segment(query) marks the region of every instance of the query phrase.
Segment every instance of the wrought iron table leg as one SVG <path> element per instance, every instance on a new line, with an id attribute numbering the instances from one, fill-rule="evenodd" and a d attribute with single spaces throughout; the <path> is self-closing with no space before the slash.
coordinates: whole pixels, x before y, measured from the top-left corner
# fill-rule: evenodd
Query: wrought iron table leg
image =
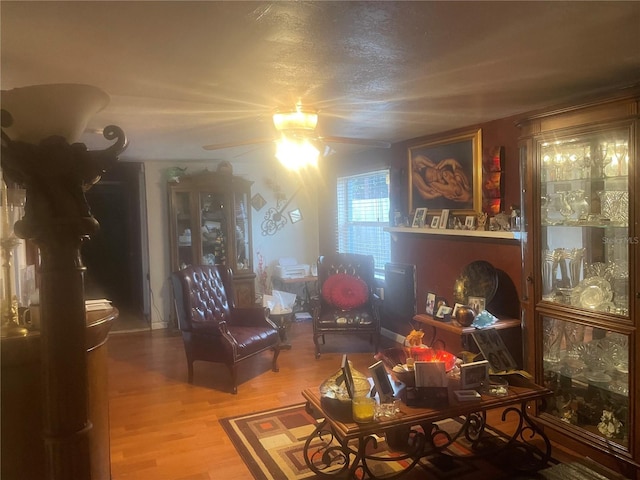
<path id="1" fill-rule="evenodd" d="M 361 478 L 374 480 L 379 479 L 373 472 L 373 465 L 377 462 L 394 462 L 411 459 L 411 463 L 398 473 L 391 475 L 385 474 L 384 479 L 391 480 L 399 478 L 411 470 L 419 461 L 423 454 L 425 443 L 424 435 L 418 432 L 412 434 L 413 445 L 411 451 L 393 457 L 381 456 L 365 453 L 370 444 L 377 449 L 378 441 L 376 436 L 370 435 L 363 436 L 357 439 L 357 448 L 350 447 L 347 441 L 341 440 L 335 433 L 327 420 L 323 419 L 317 423 L 313 433 L 306 439 L 303 451 L 305 462 L 309 469 L 317 475 L 323 478 L 335 478 L 345 476 L 351 479 Z"/>

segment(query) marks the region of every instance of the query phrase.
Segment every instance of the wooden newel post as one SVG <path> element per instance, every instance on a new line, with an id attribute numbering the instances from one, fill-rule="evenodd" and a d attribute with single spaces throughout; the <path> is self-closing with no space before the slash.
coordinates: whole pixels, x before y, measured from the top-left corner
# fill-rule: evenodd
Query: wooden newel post
<path id="1" fill-rule="evenodd" d="M 117 141 L 104 151 L 89 151 L 80 143 L 68 144 L 64 138 L 57 136 L 49 137 L 36 145 L 12 140 L 2 132 L 2 174 L 26 188 L 25 216 L 14 225 L 18 237 L 31 239 L 39 246 L 41 255 L 41 277 L 40 294 L 41 316 L 41 351 L 43 394 L 43 432 L 45 447 L 47 479 L 55 480 L 80 480 L 91 479 L 90 423 L 89 410 L 86 335 L 86 317 L 84 293 L 84 270 L 80 253 L 81 242 L 97 230 L 98 224 L 91 214 L 83 193 L 99 180 L 100 176 L 127 146 L 125 135 L 119 127 L 109 126 L 104 129 L 104 138 Z M 3 111 L 3 128 L 8 118 Z"/>

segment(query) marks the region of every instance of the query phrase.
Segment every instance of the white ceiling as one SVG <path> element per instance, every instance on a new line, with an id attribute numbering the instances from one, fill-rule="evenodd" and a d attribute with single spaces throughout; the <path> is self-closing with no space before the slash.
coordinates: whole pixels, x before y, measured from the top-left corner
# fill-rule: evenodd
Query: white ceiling
<path id="1" fill-rule="evenodd" d="M 15 2 L 1 1 L 1 89 L 44 83 L 85 83 L 98 86 L 110 94 L 112 102 L 90 122 L 93 129 L 116 123 L 124 129 L 131 143 L 122 160 L 205 160 L 210 159 L 251 160 L 271 153 L 265 148 L 204 151 L 202 145 L 275 136 L 269 116 L 276 107 L 292 107 L 298 100 L 320 111 L 320 134 L 380 140 L 395 142 L 521 113 L 611 87 L 640 82 L 640 2 L 256 2 L 172 1 L 152 2 Z M 353 151 L 354 147 L 332 144 L 339 153 Z M 92 138 L 82 138 L 91 146 Z"/>

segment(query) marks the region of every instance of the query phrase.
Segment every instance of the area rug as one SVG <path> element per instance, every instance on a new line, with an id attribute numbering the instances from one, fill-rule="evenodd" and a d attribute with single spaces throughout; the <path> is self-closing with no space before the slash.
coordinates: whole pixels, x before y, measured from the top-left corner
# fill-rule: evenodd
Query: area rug
<path id="1" fill-rule="evenodd" d="M 238 452 L 256 480 L 295 480 L 316 478 L 316 476 L 306 465 L 303 454 L 305 440 L 313 432 L 316 420 L 305 410 L 304 403 L 291 406 L 233 417 L 221 419 L 220 422 Z M 502 456 L 464 461 L 436 454 L 424 458 L 403 478 L 414 480 L 427 478 L 471 480 L 515 478 L 504 466 L 510 462 Z M 375 466 L 384 469 L 376 472 L 376 476 L 391 475 L 400 471 L 408 464 L 406 460 L 390 462 L 377 462 Z M 486 447 L 491 448 L 506 440 L 499 431 L 487 427 Z M 464 420 L 459 418 L 439 422 L 440 427 L 451 432 L 457 431 Z M 451 448 L 461 455 L 470 452 L 470 443 L 462 437 Z M 400 455 L 387 445 L 384 437 L 380 437 L 376 454 Z M 519 479 L 528 478 L 518 474 Z"/>

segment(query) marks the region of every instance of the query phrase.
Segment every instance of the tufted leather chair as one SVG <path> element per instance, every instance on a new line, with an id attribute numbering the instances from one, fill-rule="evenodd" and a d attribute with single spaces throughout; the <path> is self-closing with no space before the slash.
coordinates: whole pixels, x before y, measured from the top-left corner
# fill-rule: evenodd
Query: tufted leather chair
<path id="1" fill-rule="evenodd" d="M 197 360 L 226 364 L 229 369 L 232 379 L 232 393 L 237 394 L 237 364 L 266 350 L 273 350 L 272 371 L 278 372 L 277 361 L 280 350 L 280 338 L 277 328 L 267 317 L 268 311 L 261 307 L 235 308 L 234 301 L 232 271 L 227 267 L 220 265 L 190 266 L 171 275 L 172 284 L 179 327 L 182 333 L 187 360 L 188 372 L 188 382 L 193 384 L 193 362 Z"/>
<path id="2" fill-rule="evenodd" d="M 320 357 L 320 338 L 325 345 L 325 334 L 369 334 L 375 351 L 378 352 L 381 326 L 380 319 L 381 298 L 375 293 L 374 258 L 370 255 L 337 253 L 330 255 L 320 256 L 317 261 L 318 281 L 318 295 L 311 298 L 311 303 L 313 330 L 313 338 L 315 346 L 316 358 Z M 362 305 L 355 308 L 344 309 L 332 304 L 325 299 L 322 293 L 324 284 L 334 274 L 345 274 L 358 277 L 365 283 L 368 293 L 368 300 Z"/>

